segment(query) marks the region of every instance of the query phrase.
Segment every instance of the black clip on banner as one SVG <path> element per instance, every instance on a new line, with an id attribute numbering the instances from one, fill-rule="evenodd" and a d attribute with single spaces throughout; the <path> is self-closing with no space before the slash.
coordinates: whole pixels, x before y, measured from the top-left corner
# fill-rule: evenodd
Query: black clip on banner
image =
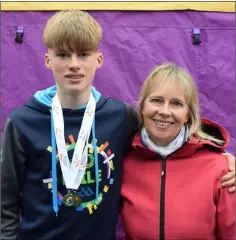
<path id="1" fill-rule="evenodd" d="M 200 36 L 200 29 L 193 29 L 192 35 L 193 39 L 193 44 L 196 45 L 200 44 L 201 43 Z"/>
<path id="2" fill-rule="evenodd" d="M 24 30 L 23 26 L 18 26 L 16 33 L 16 35 L 15 42 L 20 43 L 22 43 L 23 42 Z"/>

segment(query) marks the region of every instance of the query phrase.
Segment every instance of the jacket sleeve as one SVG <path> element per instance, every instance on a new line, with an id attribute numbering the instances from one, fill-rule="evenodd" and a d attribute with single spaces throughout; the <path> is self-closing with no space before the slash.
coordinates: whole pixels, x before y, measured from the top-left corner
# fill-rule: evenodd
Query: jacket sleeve
<path id="1" fill-rule="evenodd" d="M 221 165 L 223 162 L 224 166 L 224 170 L 222 170 L 219 177 L 218 178 L 218 188 L 216 200 L 216 214 L 217 234 L 218 240 L 234 240 L 235 238 L 235 195 L 231 193 L 228 192 L 228 188 L 223 188 L 221 187 L 220 178 L 228 172 L 228 165 L 226 159 L 222 159 Z"/>
<path id="2" fill-rule="evenodd" d="M 20 219 L 20 201 L 22 190 L 24 172 L 26 159 L 25 152 L 22 147 L 20 141 L 19 136 L 10 118 L 8 118 L 6 124 L 4 131 L 2 150 L 1 157 L 1 240 L 13 240 L 17 239 L 17 230 Z"/>
<path id="3" fill-rule="evenodd" d="M 125 140 L 125 152 L 129 151 L 129 150 L 132 145 L 132 141 L 136 133 L 140 130 L 140 126 L 137 114 L 135 110 L 131 106 L 126 103 L 125 102 L 126 108 L 126 113 L 125 132 L 126 139 Z"/>

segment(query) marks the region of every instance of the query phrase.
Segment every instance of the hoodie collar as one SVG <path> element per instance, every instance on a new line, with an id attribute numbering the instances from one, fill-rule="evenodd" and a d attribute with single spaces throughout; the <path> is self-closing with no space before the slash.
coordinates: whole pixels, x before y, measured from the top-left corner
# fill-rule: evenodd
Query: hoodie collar
<path id="1" fill-rule="evenodd" d="M 38 91 L 34 94 L 34 98 L 41 103 L 49 107 L 51 107 L 52 102 L 52 98 L 55 96 L 56 92 L 56 85 L 55 85 L 46 89 Z M 92 90 L 93 95 L 95 99 L 96 103 L 100 100 L 101 96 L 101 93 L 97 91 L 95 87 L 93 86 L 91 90 Z M 81 109 L 86 108 L 86 105 L 84 105 L 79 108 Z"/>

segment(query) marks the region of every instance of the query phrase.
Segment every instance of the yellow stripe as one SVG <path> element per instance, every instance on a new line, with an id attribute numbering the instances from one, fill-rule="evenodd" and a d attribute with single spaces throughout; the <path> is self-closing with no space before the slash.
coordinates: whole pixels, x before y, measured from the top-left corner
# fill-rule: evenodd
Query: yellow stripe
<path id="1" fill-rule="evenodd" d="M 47 150 L 50 152 L 52 152 L 52 147 L 50 146 L 48 146 Z"/>
<path id="2" fill-rule="evenodd" d="M 113 169 L 113 161 L 111 159 L 109 162 L 110 169 Z"/>
<path id="3" fill-rule="evenodd" d="M 87 207 L 89 211 L 89 214 L 92 214 L 93 213 L 92 206 L 91 204 L 88 204 Z"/>
<path id="4" fill-rule="evenodd" d="M 84 10 L 130 10 L 149 11 L 172 10 L 187 10 L 210 11 L 231 12 L 235 12 L 235 2 L 142 2 L 136 1 L 138 2 L 1 2 L 1 9 L 4 11 L 48 11 L 68 9 L 75 9 L 73 8 Z"/>
<path id="5" fill-rule="evenodd" d="M 107 193 L 107 192 L 109 188 L 107 185 L 105 185 L 103 191 Z"/>

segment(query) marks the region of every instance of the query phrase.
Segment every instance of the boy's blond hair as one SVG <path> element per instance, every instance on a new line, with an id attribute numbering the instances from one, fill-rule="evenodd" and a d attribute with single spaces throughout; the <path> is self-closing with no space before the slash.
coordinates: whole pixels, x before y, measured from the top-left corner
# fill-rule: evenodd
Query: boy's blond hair
<path id="1" fill-rule="evenodd" d="M 201 127 L 201 123 L 200 114 L 198 92 L 197 87 L 194 81 L 188 72 L 172 63 L 165 63 L 167 64 L 162 64 L 158 66 L 149 74 L 144 83 L 140 92 L 138 106 L 138 115 L 142 126 L 143 124 L 143 120 L 142 111 L 145 101 L 147 97 L 151 92 L 153 87 L 157 86 L 161 88 L 164 84 L 168 84 L 168 86 L 172 86 L 174 87 L 181 86 L 184 92 L 186 101 L 188 105 L 189 110 L 188 115 L 189 113 L 189 118 L 187 123 L 189 130 L 189 136 L 188 134 L 189 139 L 193 139 L 195 134 L 199 137 L 200 140 L 205 140 L 203 139 L 209 140 L 221 145 L 225 142 L 218 139 L 204 132 Z"/>
<path id="2" fill-rule="evenodd" d="M 60 50 L 77 52 L 88 51 L 98 51 L 102 37 L 102 30 L 99 24 L 91 15 L 86 12 L 78 10 L 64 10 L 57 13 L 50 18 L 47 22 L 43 35 L 43 39 L 45 44 L 48 49 L 53 49 Z"/>

